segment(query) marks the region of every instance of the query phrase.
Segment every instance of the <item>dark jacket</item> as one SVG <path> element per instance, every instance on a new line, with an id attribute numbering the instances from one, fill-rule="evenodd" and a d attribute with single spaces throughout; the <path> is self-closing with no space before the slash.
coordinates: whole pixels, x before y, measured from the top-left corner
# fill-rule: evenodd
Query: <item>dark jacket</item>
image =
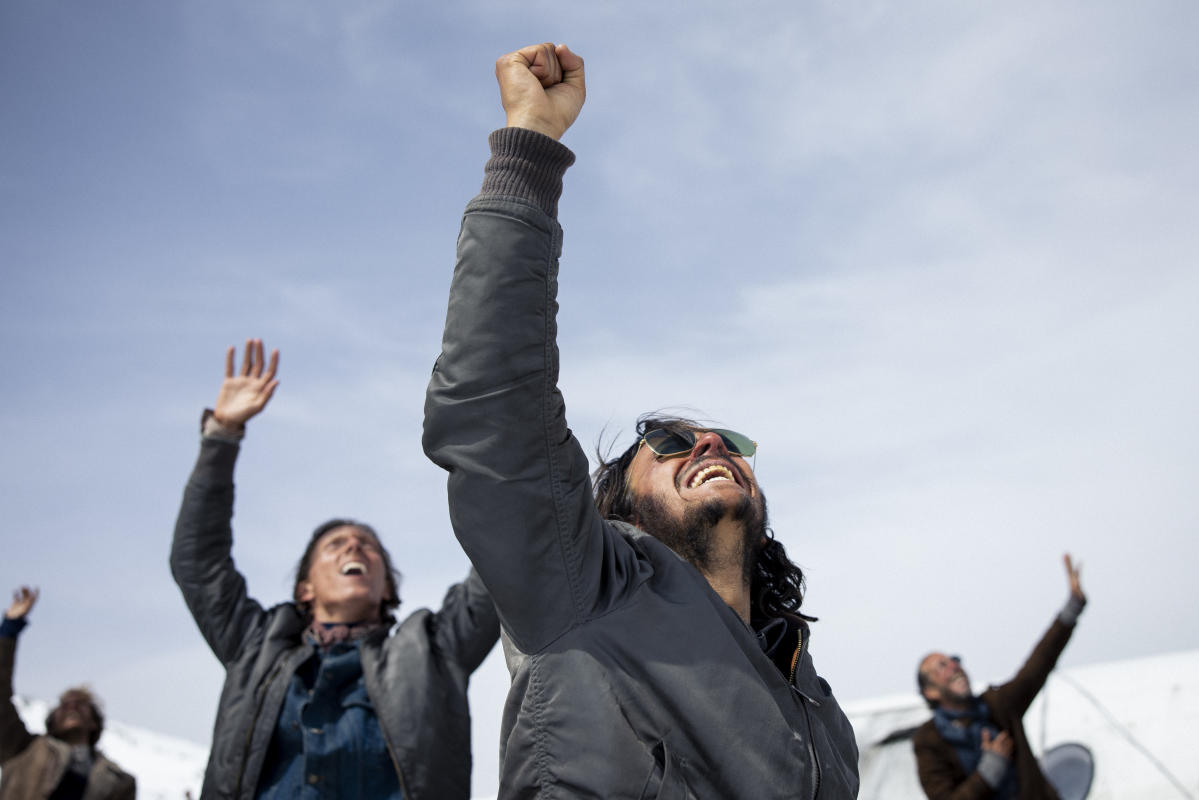
<path id="1" fill-rule="evenodd" d="M 1073 633 L 1074 626 L 1055 620 L 1017 674 L 1009 681 L 997 687 L 990 687 L 981 695 L 998 727 L 1011 735 L 1015 747 L 1013 756 L 1020 787 L 1018 797 L 1022 800 L 1057 800 L 1058 795 L 1043 775 L 1028 742 L 1022 723 L 1023 715 L 1044 684 Z M 967 773 L 952 745 L 944 739 L 930 719 L 914 732 L 913 741 L 921 784 L 930 800 L 981 800 L 992 797 L 994 792 L 977 771 Z"/>
<path id="2" fill-rule="evenodd" d="M 492 591 L 503 623 L 512 684 L 502 722 L 500 798 L 833 798 L 853 798 L 858 786 L 855 737 L 827 684 L 817 676 L 805 641 L 792 684 L 762 651 L 755 634 L 715 592 L 699 572 L 658 540 L 631 526 L 603 521 L 594 507 L 587 457 L 567 426 L 562 397 L 557 388 L 556 299 L 561 230 L 554 216 L 563 173 L 574 157 L 565 147 L 531 130 L 507 129 L 494 132 L 483 192 L 468 205 L 462 224 L 442 351 L 427 394 L 424 445 L 431 459 L 448 470 L 451 514 L 457 536 Z"/>
<path id="3" fill-rule="evenodd" d="M 310 655 L 312 646 L 301 641 L 307 620 L 293 603 L 283 603 L 266 610 L 248 596 L 244 579 L 235 569 L 232 558 L 233 473 L 238 444 L 204 437 L 198 461 L 186 487 L 171 549 L 171 571 L 203 636 L 226 669 L 201 798 L 253 798 L 280 710 L 296 667 Z M 389 637 L 384 631 L 362 643 L 361 656 L 365 684 L 407 800 L 466 800 L 470 790 L 470 720 L 467 702 L 467 681 L 499 637 L 497 615 L 479 576 L 472 570 L 465 581 L 450 588 L 440 611 L 419 610 L 407 617 Z"/>
<path id="4" fill-rule="evenodd" d="M 35 736 L 28 731 L 11 701 L 16 639 L 0 635 L 0 717 L 0 800 L 45 800 L 56 788 L 65 774 L 70 758 L 70 745 L 49 736 Z M 97 751 L 82 800 L 133 800 L 136 795 L 135 779 Z"/>

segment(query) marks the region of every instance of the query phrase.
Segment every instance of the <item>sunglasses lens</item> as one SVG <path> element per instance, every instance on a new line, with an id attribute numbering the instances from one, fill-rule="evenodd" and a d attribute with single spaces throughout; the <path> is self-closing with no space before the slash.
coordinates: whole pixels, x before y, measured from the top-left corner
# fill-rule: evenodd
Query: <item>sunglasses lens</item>
<path id="1" fill-rule="evenodd" d="M 695 441 L 693 436 L 687 436 L 662 429 L 655 429 L 646 433 L 644 437 L 645 442 L 654 453 L 660 456 L 672 456 L 690 452 L 694 448 Z"/>
<path id="2" fill-rule="evenodd" d="M 668 457 L 688 453 L 695 447 L 696 440 L 694 433 L 687 431 L 677 433 L 663 429 L 653 429 L 644 435 L 645 442 L 656 455 Z M 756 444 L 746 436 L 737 432 L 725 429 L 712 429 L 712 431 L 721 437 L 725 447 L 731 454 L 746 457 L 752 456 L 756 450 Z"/>
<path id="3" fill-rule="evenodd" d="M 756 445 L 751 439 L 744 435 L 737 432 L 725 429 L 714 429 L 711 431 L 721 436 L 725 446 L 730 453 L 744 457 L 750 457 L 756 452 Z"/>

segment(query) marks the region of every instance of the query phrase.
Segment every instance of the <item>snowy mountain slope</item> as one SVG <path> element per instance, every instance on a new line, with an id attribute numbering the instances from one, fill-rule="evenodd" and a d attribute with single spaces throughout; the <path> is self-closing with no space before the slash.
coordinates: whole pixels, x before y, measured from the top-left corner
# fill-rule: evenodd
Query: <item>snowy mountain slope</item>
<path id="1" fill-rule="evenodd" d="M 137 779 L 139 800 L 185 800 L 189 792 L 192 798 L 198 797 L 208 754 L 208 748 L 193 742 L 161 734 L 108 719 L 97 748 Z M 44 733 L 44 722 L 50 707 L 45 702 L 16 696 L 12 699 L 27 728 L 34 733 Z"/>

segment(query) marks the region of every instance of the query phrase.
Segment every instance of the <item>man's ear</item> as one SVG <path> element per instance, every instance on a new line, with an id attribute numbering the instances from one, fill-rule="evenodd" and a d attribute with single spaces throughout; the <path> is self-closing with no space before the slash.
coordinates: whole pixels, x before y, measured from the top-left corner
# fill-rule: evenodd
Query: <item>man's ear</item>
<path id="1" fill-rule="evenodd" d="M 940 701 L 940 692 L 935 687 L 927 686 L 922 689 L 922 694 L 925 699 L 932 702 L 937 703 Z"/>
<path id="2" fill-rule="evenodd" d="M 315 595 L 311 581 L 304 581 L 299 585 L 296 597 L 300 603 L 310 603 L 315 599 Z"/>

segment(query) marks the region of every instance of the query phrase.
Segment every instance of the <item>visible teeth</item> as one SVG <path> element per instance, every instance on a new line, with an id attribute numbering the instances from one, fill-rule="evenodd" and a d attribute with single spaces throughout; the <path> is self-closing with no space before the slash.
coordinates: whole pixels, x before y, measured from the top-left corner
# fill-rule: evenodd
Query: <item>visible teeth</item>
<path id="1" fill-rule="evenodd" d="M 689 484 L 689 488 L 695 488 L 706 482 L 714 480 L 734 480 L 732 473 L 728 468 L 722 465 L 716 464 L 703 468 L 694 475 Z"/>
<path id="2" fill-rule="evenodd" d="M 346 562 L 341 568 L 340 572 L 342 575 L 355 574 L 365 574 L 366 570 L 365 565 L 360 562 Z"/>

